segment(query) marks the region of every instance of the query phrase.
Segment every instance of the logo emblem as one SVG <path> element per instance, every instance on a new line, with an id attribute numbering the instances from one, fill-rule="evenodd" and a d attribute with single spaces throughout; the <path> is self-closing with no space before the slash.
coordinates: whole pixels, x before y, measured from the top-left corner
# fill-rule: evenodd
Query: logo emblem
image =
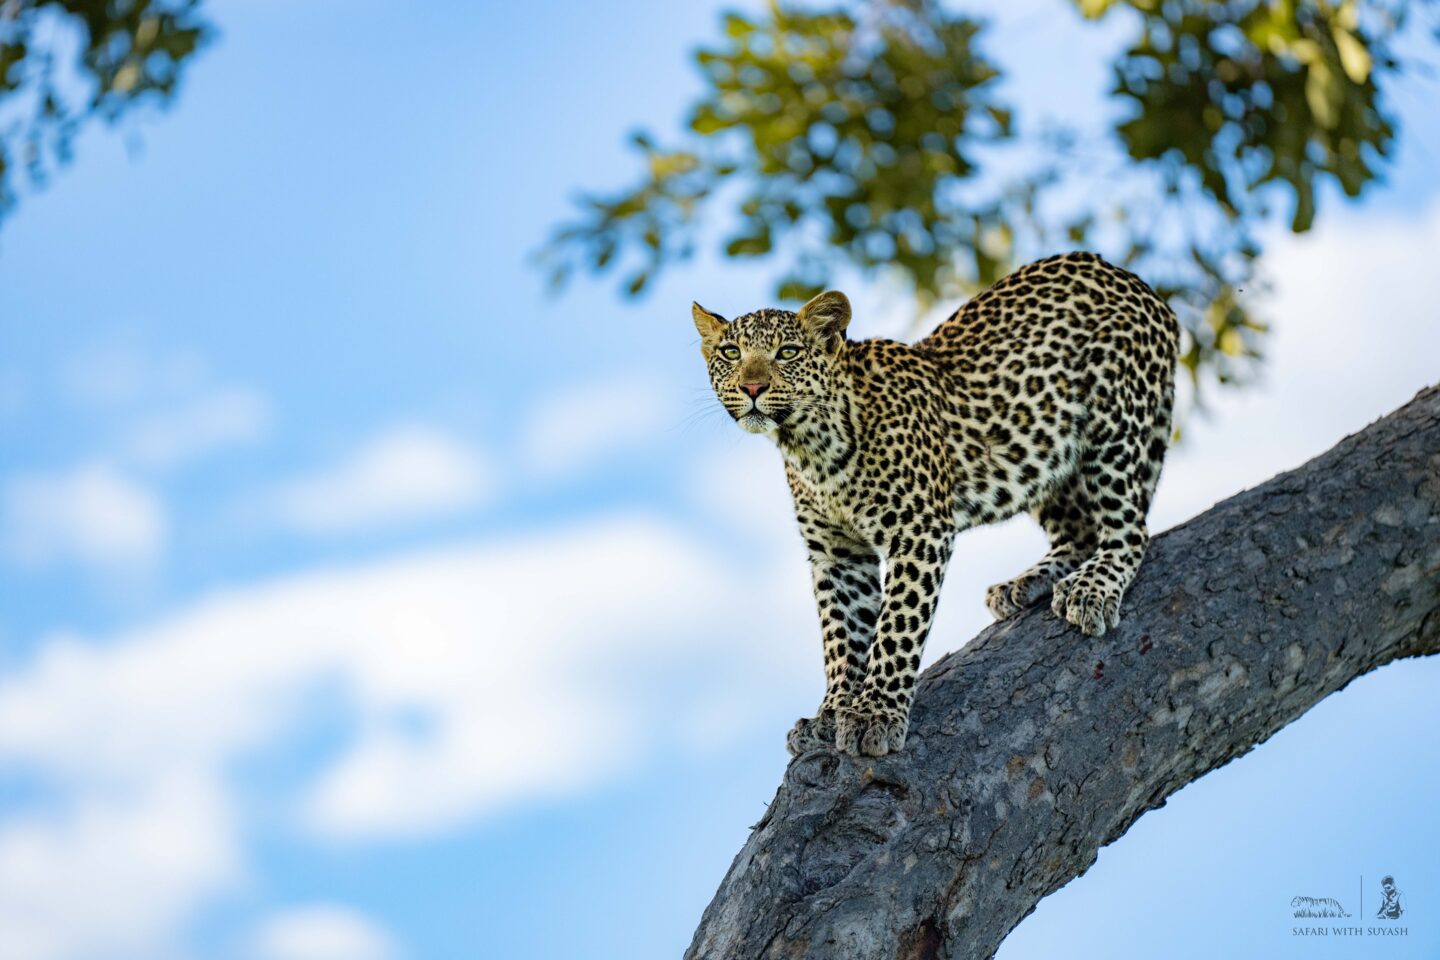
<path id="1" fill-rule="evenodd" d="M 1381 879 L 1382 898 L 1380 906 L 1375 916 L 1379 919 L 1394 920 L 1400 919 L 1404 913 L 1404 894 L 1398 888 L 1393 877 L 1387 875 Z"/>
<path id="2" fill-rule="evenodd" d="M 1332 897 L 1321 897 L 1297 896 L 1292 899 L 1293 916 L 1297 918 L 1325 918 L 1346 917 L 1350 916 L 1338 900 Z"/>

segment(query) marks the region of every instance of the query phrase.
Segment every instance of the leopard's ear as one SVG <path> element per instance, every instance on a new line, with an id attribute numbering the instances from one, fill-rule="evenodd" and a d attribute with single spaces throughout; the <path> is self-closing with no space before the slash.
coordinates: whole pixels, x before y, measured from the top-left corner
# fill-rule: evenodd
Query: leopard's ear
<path id="1" fill-rule="evenodd" d="M 851 307 L 848 298 L 841 292 L 832 290 L 819 294 L 804 305 L 797 315 L 802 326 L 830 350 L 835 350 L 844 339 L 846 329 L 851 318 Z"/>
<path id="2" fill-rule="evenodd" d="M 698 332 L 702 340 L 702 351 L 723 334 L 727 321 L 721 316 L 711 313 L 696 302 L 692 304 L 692 317 Z"/>

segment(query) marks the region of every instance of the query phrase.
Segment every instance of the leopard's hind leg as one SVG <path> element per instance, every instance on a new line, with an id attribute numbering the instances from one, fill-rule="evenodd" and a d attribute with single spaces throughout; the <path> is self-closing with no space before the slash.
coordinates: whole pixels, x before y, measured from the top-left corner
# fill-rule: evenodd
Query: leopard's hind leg
<path id="1" fill-rule="evenodd" d="M 993 585 L 986 591 L 986 605 L 997 619 L 1006 619 L 1039 602 L 1049 595 L 1054 584 L 1077 569 L 1096 550 L 1097 534 L 1090 521 L 1092 511 L 1085 494 L 1083 483 L 1077 474 L 1064 481 L 1033 513 L 1050 540 L 1050 550 L 1036 563 L 1014 579 Z"/>
<path id="2" fill-rule="evenodd" d="M 1143 559 L 1149 539 L 1146 516 L 1159 475 L 1171 428 L 1172 395 L 1168 390 L 1149 405 L 1135 403 L 1139 416 L 1121 419 L 1110 428 L 1097 431 L 1081 460 L 1079 475 L 1084 484 L 1090 523 L 1098 534 L 1097 550 L 1072 573 L 1055 583 L 1052 590 L 1052 610 L 1077 626 L 1087 635 L 1098 636 L 1119 625 L 1120 604 Z"/>

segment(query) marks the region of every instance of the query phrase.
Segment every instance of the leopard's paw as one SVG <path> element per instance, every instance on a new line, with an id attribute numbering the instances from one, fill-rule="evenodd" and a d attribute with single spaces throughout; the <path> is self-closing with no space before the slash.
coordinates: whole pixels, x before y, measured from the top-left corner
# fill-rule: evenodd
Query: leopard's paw
<path id="1" fill-rule="evenodd" d="M 904 711 L 870 703 L 858 702 L 837 712 L 836 723 L 836 746 L 841 752 L 854 756 L 879 756 L 900 751 L 904 747 L 908 725 L 908 717 Z"/>
<path id="2" fill-rule="evenodd" d="M 833 749 L 836 741 L 836 725 L 832 711 L 823 711 L 814 718 L 802 718 L 797 721 L 787 736 L 787 750 L 794 757 L 820 749 Z"/>
<path id="3" fill-rule="evenodd" d="M 1012 580 L 990 586 L 986 593 L 986 604 L 993 616 L 998 620 L 1006 619 L 1019 613 L 1041 600 L 1049 590 L 1051 585 L 1047 577 L 1029 574 L 1024 574 Z"/>
<path id="4" fill-rule="evenodd" d="M 1055 614 L 1075 625 L 1086 635 L 1098 637 L 1119 624 L 1119 610 L 1122 591 L 1118 585 L 1096 570 L 1078 572 L 1057 582 L 1053 588 L 1052 609 Z"/>

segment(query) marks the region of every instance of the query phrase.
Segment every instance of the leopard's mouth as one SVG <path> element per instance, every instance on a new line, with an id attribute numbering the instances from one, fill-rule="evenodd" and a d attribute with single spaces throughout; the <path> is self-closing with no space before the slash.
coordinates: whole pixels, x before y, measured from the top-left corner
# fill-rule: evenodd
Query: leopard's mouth
<path id="1" fill-rule="evenodd" d="M 742 427 L 751 432 L 766 432 L 772 430 L 784 422 L 792 412 L 791 407 L 782 405 L 767 409 L 762 408 L 757 401 L 752 400 L 747 409 L 738 411 L 727 406 L 727 410 Z"/>
<path id="2" fill-rule="evenodd" d="M 752 408 L 736 417 L 737 423 L 748 432 L 755 433 L 767 433 L 775 428 L 776 422 L 772 417 L 756 408 Z"/>

